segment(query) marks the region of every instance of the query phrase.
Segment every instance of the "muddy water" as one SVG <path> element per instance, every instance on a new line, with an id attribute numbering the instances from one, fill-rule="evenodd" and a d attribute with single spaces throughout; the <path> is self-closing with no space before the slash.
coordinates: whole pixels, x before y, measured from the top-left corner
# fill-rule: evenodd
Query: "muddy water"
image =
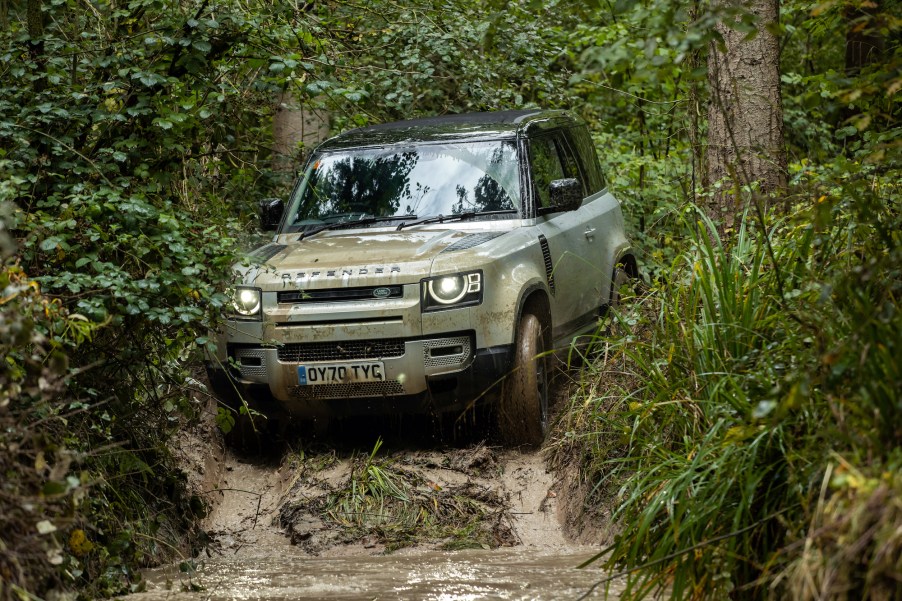
<path id="1" fill-rule="evenodd" d="M 424 552 L 400 552 L 390 555 L 354 555 L 339 557 L 304 557 L 290 553 L 275 556 L 266 555 L 208 559 L 190 580 L 174 568 L 154 570 L 147 573 L 148 591 L 128 598 L 148 601 L 168 599 L 254 600 L 309 599 L 338 600 L 409 600 L 464 601 L 488 599 L 511 600 L 540 600 L 577 599 L 604 575 L 596 569 L 579 570 L 574 567 L 593 554 L 591 550 L 562 554 L 527 548 L 486 551 Z M 189 593 L 181 591 L 190 584 L 199 585 L 204 590 Z M 605 596 L 598 589 L 590 598 L 600 599 Z M 611 589 L 610 599 L 617 599 L 616 584 Z"/>

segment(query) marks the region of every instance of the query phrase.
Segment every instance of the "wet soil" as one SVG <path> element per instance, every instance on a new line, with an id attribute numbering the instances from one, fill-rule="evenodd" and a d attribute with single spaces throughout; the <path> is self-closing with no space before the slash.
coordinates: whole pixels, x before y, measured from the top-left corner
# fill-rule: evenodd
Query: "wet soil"
<path id="1" fill-rule="evenodd" d="M 177 453 L 182 459 L 189 483 L 211 507 L 203 525 L 212 542 L 201 556 L 146 573 L 147 590 L 128 599 L 545 599 L 578 598 L 604 576 L 595 568 L 579 570 L 575 567 L 595 554 L 604 542 L 604 533 L 581 519 L 581 501 L 569 497 L 580 493 L 572 478 L 550 471 L 543 452 L 502 449 L 477 440 L 431 443 L 424 424 L 388 427 L 386 440 L 375 434 L 382 426 L 373 423 L 313 437 L 313 443 L 298 437 L 266 442 L 263 455 L 238 452 L 223 444 L 211 420 L 181 437 Z M 579 543 L 568 536 L 579 532 Z"/>
<path id="2" fill-rule="evenodd" d="M 233 553 L 265 544 L 269 546 L 294 546 L 310 555 L 333 556 L 359 552 L 362 547 L 370 554 L 391 551 L 386 539 L 391 539 L 390 532 L 380 534 L 379 528 L 345 527 L 337 520 L 326 517 L 329 498 L 347 491 L 352 473 L 360 468 L 361 454 L 339 456 L 331 452 L 306 457 L 302 463 L 292 456 L 278 464 L 250 460 L 228 452 L 225 457 L 225 470 L 220 487 L 212 493 L 218 498 L 205 523 L 216 549 Z M 567 549 L 573 545 L 565 538 L 558 508 L 560 484 L 547 469 L 540 454 L 500 450 L 478 444 L 469 447 L 439 451 L 388 451 L 382 454 L 385 464 L 422 485 L 431 503 L 478 503 L 482 510 L 477 517 L 488 524 L 494 539 L 484 542 L 474 536 L 469 546 L 466 537 L 452 541 L 419 536 L 395 544 L 400 547 L 415 546 L 421 549 L 447 548 L 450 541 L 459 546 L 490 547 L 534 546 L 549 549 Z"/>

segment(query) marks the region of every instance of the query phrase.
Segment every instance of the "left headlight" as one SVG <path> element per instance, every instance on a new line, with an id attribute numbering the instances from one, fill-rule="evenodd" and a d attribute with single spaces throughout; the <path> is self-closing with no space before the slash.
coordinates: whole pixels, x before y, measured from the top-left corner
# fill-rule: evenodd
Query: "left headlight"
<path id="1" fill-rule="evenodd" d="M 446 275 L 422 280 L 423 311 L 446 309 L 478 304 L 482 301 L 483 288 L 481 271 Z"/>
<path id="2" fill-rule="evenodd" d="M 262 291 L 258 288 L 238 286 L 234 290 L 232 294 L 232 308 L 234 312 L 234 317 L 241 319 L 249 319 L 258 320 L 262 318 Z"/>

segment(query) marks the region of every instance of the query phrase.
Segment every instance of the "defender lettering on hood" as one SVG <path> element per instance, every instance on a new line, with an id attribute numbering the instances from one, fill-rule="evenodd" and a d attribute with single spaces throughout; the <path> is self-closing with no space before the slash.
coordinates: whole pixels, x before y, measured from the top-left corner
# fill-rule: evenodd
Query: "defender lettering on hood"
<path id="1" fill-rule="evenodd" d="M 342 278 L 357 275 L 380 274 L 389 274 L 401 272 L 400 266 L 393 266 L 389 267 L 379 267 L 352 269 L 333 269 L 313 271 L 306 271 L 298 272 L 293 275 L 289 273 L 283 273 L 281 276 L 283 287 L 294 285 L 298 281 L 324 277 L 329 278 Z"/>

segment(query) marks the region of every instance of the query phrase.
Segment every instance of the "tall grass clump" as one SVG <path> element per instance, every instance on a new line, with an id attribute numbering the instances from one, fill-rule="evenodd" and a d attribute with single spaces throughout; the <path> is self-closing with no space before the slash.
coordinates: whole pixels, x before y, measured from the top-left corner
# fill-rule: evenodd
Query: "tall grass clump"
<path id="1" fill-rule="evenodd" d="M 617 317 L 626 333 L 606 342 L 606 355 L 587 370 L 584 385 L 562 423 L 561 450 L 587 446 L 582 465 L 598 501 L 613 504 L 617 536 L 602 556 L 609 567 L 627 576 L 626 599 L 665 589 L 674 598 L 900 599 L 902 586 L 902 487 L 898 474 L 902 458 L 902 375 L 899 364 L 902 321 L 897 304 L 902 290 L 898 183 L 892 178 L 850 169 L 843 175 L 799 170 L 795 210 L 781 216 L 753 207 L 738 231 L 722 236 L 701 211 L 688 210 L 681 230 L 688 243 L 661 272 L 669 274 Z"/>

